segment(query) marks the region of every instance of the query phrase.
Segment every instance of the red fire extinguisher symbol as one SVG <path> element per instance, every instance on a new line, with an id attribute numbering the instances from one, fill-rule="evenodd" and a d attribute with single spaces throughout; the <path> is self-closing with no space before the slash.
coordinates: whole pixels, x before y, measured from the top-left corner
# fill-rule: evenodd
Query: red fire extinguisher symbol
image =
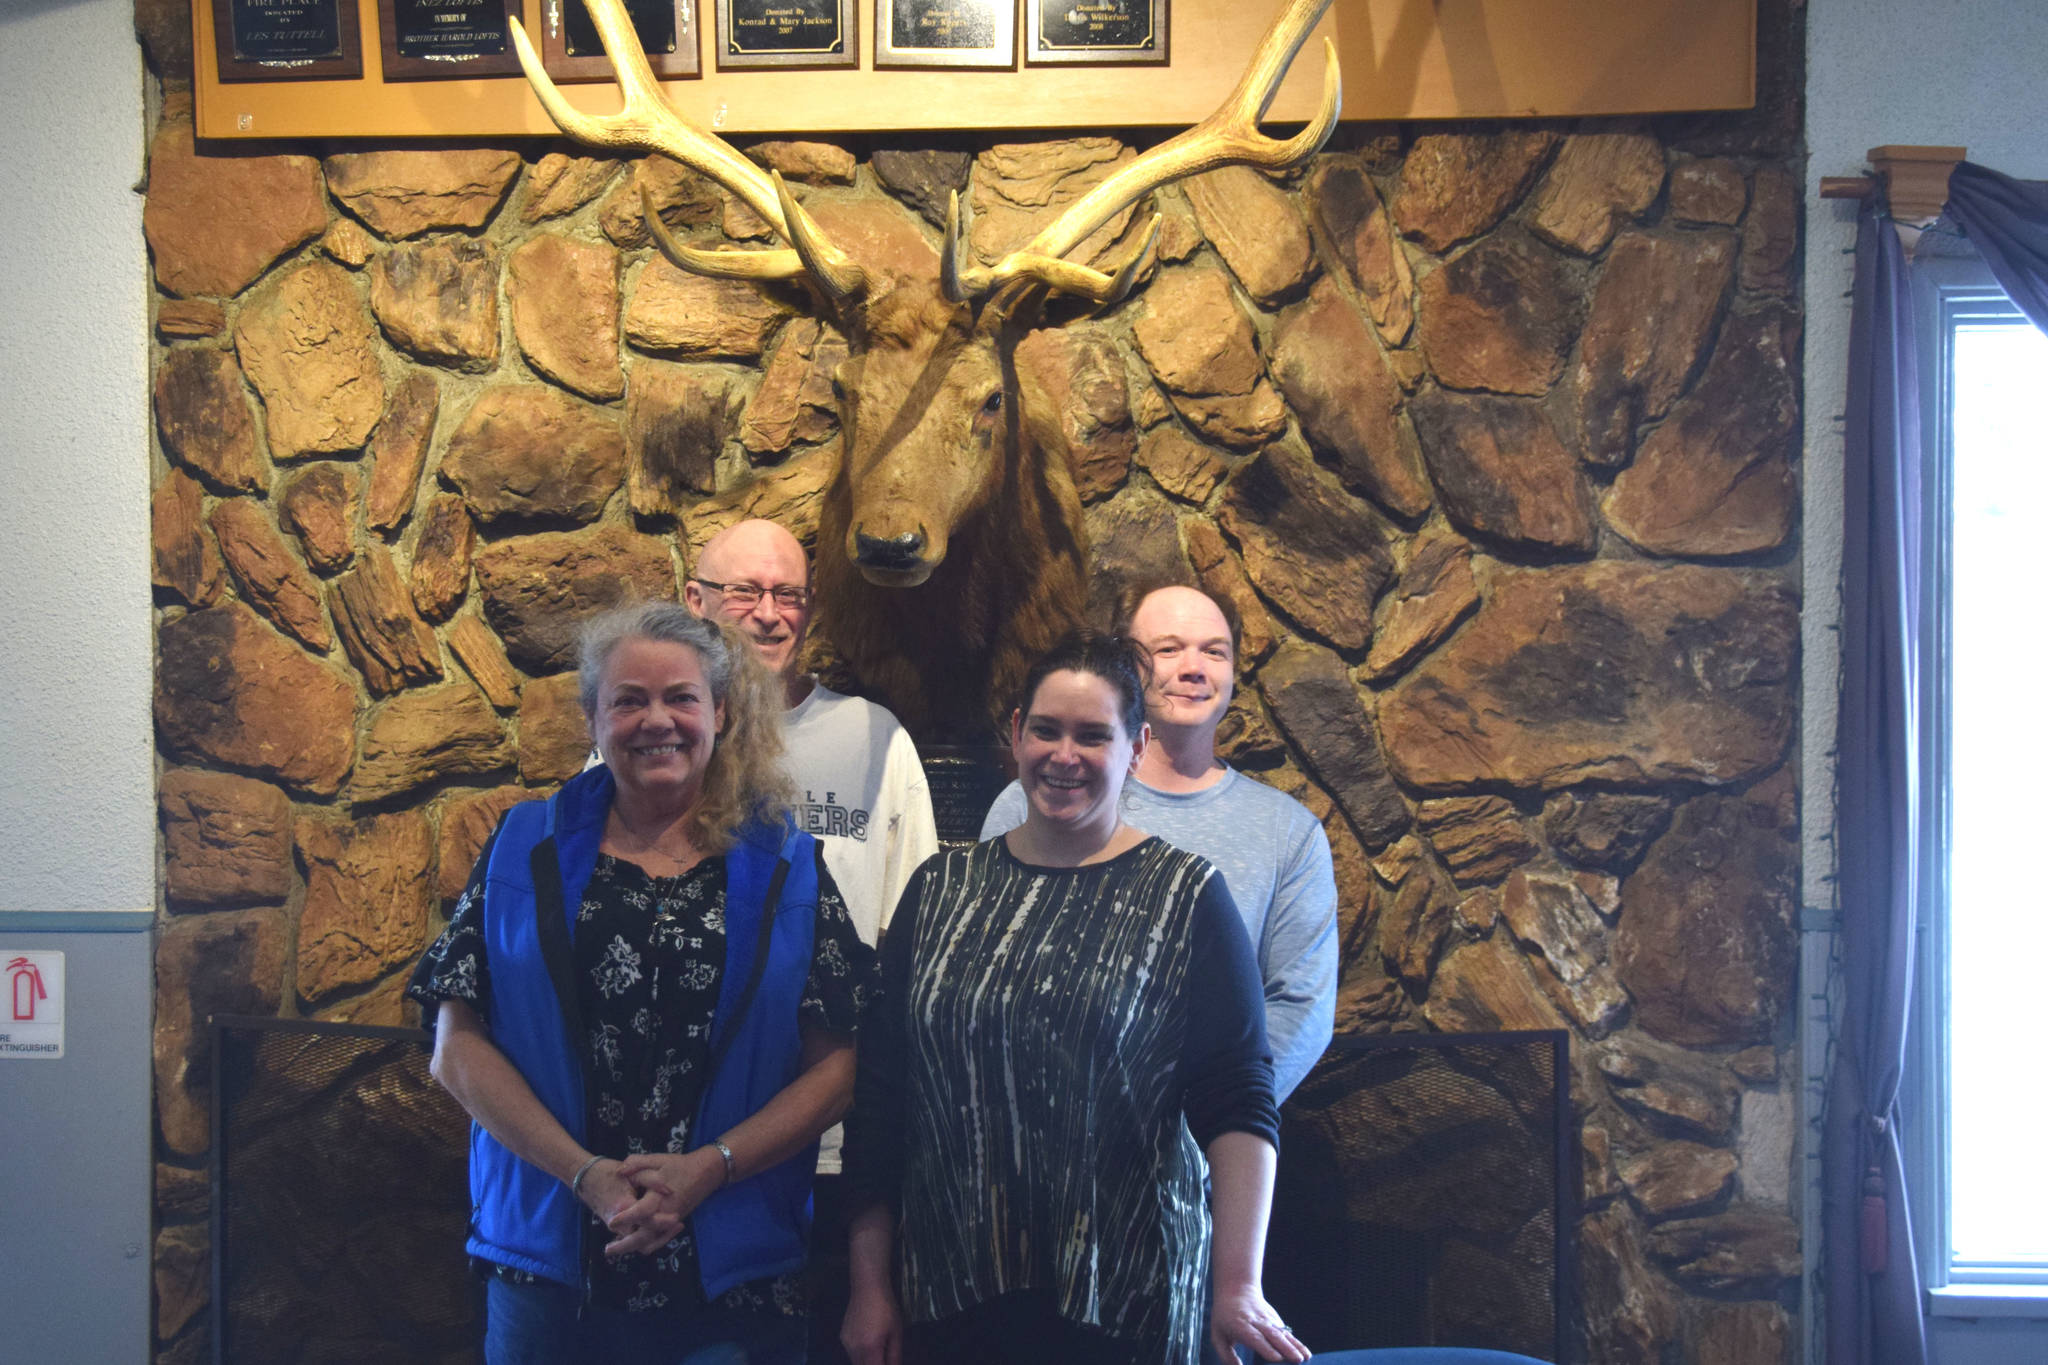
<path id="1" fill-rule="evenodd" d="M 47 992 L 37 966 L 23 955 L 10 960 L 5 969 L 10 978 L 12 1011 L 12 1019 L 16 1021 L 33 1022 L 36 1016 L 37 1001 L 47 998 Z"/>

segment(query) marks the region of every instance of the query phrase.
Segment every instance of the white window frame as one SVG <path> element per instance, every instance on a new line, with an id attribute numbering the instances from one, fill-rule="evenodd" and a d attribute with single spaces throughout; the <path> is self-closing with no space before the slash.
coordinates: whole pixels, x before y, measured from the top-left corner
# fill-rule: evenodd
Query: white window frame
<path id="1" fill-rule="evenodd" d="M 1924 505 L 1921 620 L 1922 780 L 1921 880 L 1907 1061 L 1901 1098 L 1902 1132 L 1916 1250 L 1932 1316 L 2048 1318 L 2048 1268 L 1955 1264 L 1952 1251 L 1948 1069 L 1950 910 L 1947 851 L 1950 845 L 1949 735 L 1951 630 L 1948 587 L 1952 583 L 1954 331 L 1959 322 L 2025 319 L 1974 252 L 1965 247 L 1960 254 L 1924 255 L 1913 265 L 1913 305 L 1919 343 Z"/>

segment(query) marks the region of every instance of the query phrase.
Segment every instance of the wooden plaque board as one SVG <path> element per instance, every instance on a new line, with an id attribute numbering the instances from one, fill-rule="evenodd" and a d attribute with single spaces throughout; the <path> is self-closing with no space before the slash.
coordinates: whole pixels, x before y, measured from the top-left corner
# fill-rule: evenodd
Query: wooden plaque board
<path id="1" fill-rule="evenodd" d="M 1755 0 L 1389 0 L 1338 0 L 1316 31 L 1335 39 L 1343 69 L 1345 120 L 1554 117 L 1747 108 L 1755 97 Z M 1173 0 L 1169 66 L 1028 66 L 1012 71 L 874 70 L 867 50 L 860 69 L 715 71 L 707 60 L 703 78 L 666 85 L 668 95 L 683 117 L 723 133 L 1180 127 L 1205 118 L 1235 86 L 1247 57 L 1278 7 L 1277 0 Z M 211 4 L 193 8 L 199 135 L 209 138 L 415 138 L 560 136 L 520 77 L 387 84 L 382 77 L 374 5 L 359 5 L 366 69 L 363 80 L 223 85 L 215 59 Z M 1315 107 L 1322 80 L 1313 37 L 1276 96 L 1268 118 L 1275 124 L 1303 121 Z M 571 104 L 595 114 L 618 110 L 617 89 L 609 83 L 566 88 Z M 528 32 L 538 33 L 541 0 L 525 0 Z"/>

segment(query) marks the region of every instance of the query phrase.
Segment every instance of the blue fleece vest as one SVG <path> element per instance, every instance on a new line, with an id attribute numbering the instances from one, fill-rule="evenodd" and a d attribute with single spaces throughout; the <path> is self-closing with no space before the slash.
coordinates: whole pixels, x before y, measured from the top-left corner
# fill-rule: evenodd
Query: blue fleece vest
<path id="1" fill-rule="evenodd" d="M 594 866 L 615 786 L 608 769 L 598 766 L 569 781 L 551 800 L 516 805 L 504 817 L 489 855 L 483 917 L 492 994 L 487 1022 L 493 1041 L 521 1073 L 547 1110 L 580 1142 L 586 1140 L 586 1049 L 574 977 L 573 923 Z M 800 1057 L 798 1011 L 811 963 L 818 889 L 814 840 L 785 821 L 781 828 L 756 823 L 743 828 L 726 857 L 726 951 L 711 1038 L 715 1065 L 701 1095 L 692 1130 L 700 1143 L 714 1139 L 762 1107 L 798 1074 Z M 521 1160 L 473 1124 L 470 1169 L 474 1209 L 469 1252 L 570 1285 L 583 1284 L 582 1205 L 560 1181 Z M 717 1191 L 690 1217 L 706 1299 L 746 1281 L 799 1269 L 804 1265 L 816 1144 L 785 1161 Z M 768 954 L 752 1000 L 742 1002 L 760 951 Z M 772 915 L 765 901 L 784 868 Z"/>

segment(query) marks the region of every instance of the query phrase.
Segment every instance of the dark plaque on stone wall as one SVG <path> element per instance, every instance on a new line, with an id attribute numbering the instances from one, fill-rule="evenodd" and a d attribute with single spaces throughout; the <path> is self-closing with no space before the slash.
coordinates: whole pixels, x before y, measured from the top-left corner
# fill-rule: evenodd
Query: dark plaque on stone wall
<path id="1" fill-rule="evenodd" d="M 211 0 L 219 80 L 223 82 L 346 79 L 360 78 L 363 71 L 357 0 Z"/>
<path id="2" fill-rule="evenodd" d="M 877 67 L 946 67 L 1007 69 L 1015 65 L 1016 0 L 877 0 L 875 63 Z"/>
<path id="3" fill-rule="evenodd" d="M 996 745 L 921 746 L 919 750 L 933 807 L 938 837 L 942 847 L 958 847 L 978 842 L 984 818 L 995 799 L 1011 779 L 1008 748 Z"/>
<path id="4" fill-rule="evenodd" d="M 584 0 L 542 0 L 542 45 L 544 69 L 557 82 L 613 81 L 614 71 Z M 697 30 L 694 21 L 695 0 L 625 0 L 625 8 L 656 77 L 696 76 L 701 73 Z"/>
<path id="5" fill-rule="evenodd" d="M 717 0 L 718 66 L 723 69 L 770 67 L 858 67 L 856 0 Z"/>
<path id="6" fill-rule="evenodd" d="M 387 81 L 460 78 L 519 74 L 520 69 L 509 39 L 506 17 L 520 13 L 521 0 L 379 0 L 383 76 Z"/>
<path id="7" fill-rule="evenodd" d="M 1104 63 L 1167 64 L 1168 0 L 1028 0 L 1026 59 L 1031 64 L 1087 64 Z"/>

